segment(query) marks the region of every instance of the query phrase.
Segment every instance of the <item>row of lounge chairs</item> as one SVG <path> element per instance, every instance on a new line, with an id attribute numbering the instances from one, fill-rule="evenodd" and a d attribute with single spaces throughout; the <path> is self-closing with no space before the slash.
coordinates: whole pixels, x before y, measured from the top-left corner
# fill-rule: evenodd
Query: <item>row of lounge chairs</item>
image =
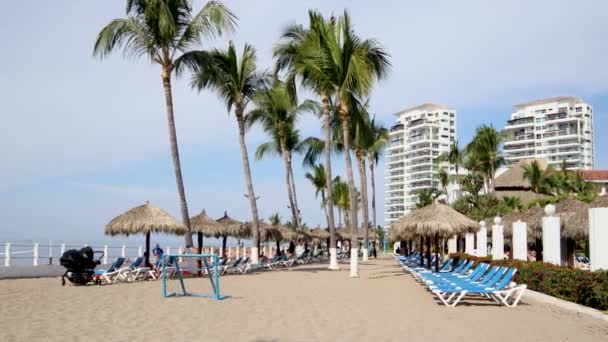
<path id="1" fill-rule="evenodd" d="M 439 271 L 430 270 L 419 266 L 420 253 L 416 252 L 408 257 L 395 255 L 397 262 L 420 283 L 424 286 L 444 304 L 449 307 L 454 307 L 464 298 L 468 296 L 479 296 L 492 300 L 497 303 L 511 308 L 518 304 L 527 286 L 523 284 L 517 284 L 512 280 L 518 269 L 508 267 L 492 266 L 486 263 L 478 263 L 473 270 L 474 260 L 460 260 L 454 264 L 454 259 L 448 259 L 439 267 Z"/>
<path id="2" fill-rule="evenodd" d="M 232 261 L 227 258 L 222 258 L 218 265 L 217 271 L 219 275 L 230 274 L 244 274 L 252 270 L 267 269 L 274 270 L 291 267 L 297 265 L 322 261 L 324 257 L 322 250 L 315 253 L 311 251 L 306 251 L 298 256 L 287 257 L 285 254 L 279 255 L 257 265 L 252 264 L 249 257 L 240 257 Z M 107 269 L 95 269 L 95 276 L 98 283 L 104 282 L 108 283 L 127 282 L 149 279 L 159 279 L 162 271 L 162 264 L 160 258 L 153 267 L 145 267 L 143 257 L 137 257 L 129 266 L 123 266 L 125 262 L 125 258 L 119 256 Z M 194 274 L 199 271 L 198 266 L 186 264 L 179 268 L 182 274 Z M 168 277 L 175 277 L 177 270 L 173 265 L 170 259 L 164 269 Z M 203 276 L 215 276 L 215 268 L 211 268 L 209 273 L 204 266 L 200 271 Z"/>

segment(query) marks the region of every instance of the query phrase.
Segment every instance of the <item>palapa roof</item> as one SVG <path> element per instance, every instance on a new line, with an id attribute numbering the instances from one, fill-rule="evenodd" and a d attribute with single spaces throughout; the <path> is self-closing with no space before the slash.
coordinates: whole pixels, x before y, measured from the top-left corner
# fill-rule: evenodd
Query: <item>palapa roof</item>
<path id="1" fill-rule="evenodd" d="M 283 240 L 283 236 L 280 229 L 278 227 L 265 222 L 262 220 L 261 219 L 259 223 L 260 237 L 261 241 L 279 241 Z M 250 221 L 247 224 L 248 229 L 250 230 Z"/>
<path id="2" fill-rule="evenodd" d="M 223 216 L 215 221 L 223 226 L 221 233 L 216 236 L 220 237 L 229 236 L 239 238 L 246 238 L 250 236 L 250 232 L 244 224 L 228 216 L 227 212 L 225 211 Z"/>
<path id="3" fill-rule="evenodd" d="M 555 204 L 556 208 L 556 213 L 560 215 L 562 228 L 561 233 L 562 237 L 576 239 L 583 239 L 588 237 L 589 231 L 589 217 L 588 210 L 590 206 L 585 203 L 572 198 L 568 198 Z"/>
<path id="4" fill-rule="evenodd" d="M 512 166 L 510 168 L 495 179 L 495 186 L 496 190 L 529 190 L 531 186 L 528 180 L 524 178 L 524 166 L 530 165 L 532 162 L 536 160 L 541 170 L 547 170 L 547 162 L 543 159 L 522 159 Z"/>
<path id="5" fill-rule="evenodd" d="M 205 236 L 212 237 L 210 236 L 217 237 L 223 235 L 224 226 L 213 219 L 211 217 L 207 216 L 204 208 L 200 214 L 192 217 L 190 219 L 191 228 L 192 232 L 202 233 Z"/>
<path id="6" fill-rule="evenodd" d="M 301 229 L 291 229 L 284 227 L 280 226 L 279 229 L 283 237 L 283 240 L 288 241 L 300 242 L 304 243 L 312 241 L 312 237 L 305 231 Z"/>
<path id="7" fill-rule="evenodd" d="M 330 232 L 326 229 L 319 227 L 315 227 L 317 228 L 314 228 L 309 231 L 309 235 L 315 240 L 319 241 L 323 241 L 329 238 L 330 236 Z"/>
<path id="8" fill-rule="evenodd" d="M 515 197 L 519 198 L 521 204 L 526 204 L 533 200 L 550 197 L 550 196 L 543 194 L 536 193 L 530 190 L 505 190 L 497 189 L 494 193 L 498 199 L 502 199 L 506 197 Z"/>
<path id="9" fill-rule="evenodd" d="M 391 230 L 399 230 L 395 234 L 401 235 L 424 236 L 431 237 L 437 235 L 441 237 L 448 237 L 469 231 L 477 231 L 479 228 L 479 224 L 445 204 L 434 202 L 434 203 L 413 211 L 398 220 L 391 225 Z"/>
<path id="10" fill-rule="evenodd" d="M 368 231 L 368 236 L 369 240 L 377 240 L 378 236 L 377 231 L 373 229 L 369 228 Z M 360 239 L 364 239 L 364 236 L 365 232 L 362 227 L 358 232 L 359 236 Z"/>
<path id="11" fill-rule="evenodd" d="M 109 222 L 105 228 L 105 235 L 120 235 L 143 234 L 152 233 L 168 233 L 181 235 L 187 233 L 187 227 L 185 226 L 172 216 L 163 210 L 146 202 L 145 204 L 135 207 L 116 217 Z"/>

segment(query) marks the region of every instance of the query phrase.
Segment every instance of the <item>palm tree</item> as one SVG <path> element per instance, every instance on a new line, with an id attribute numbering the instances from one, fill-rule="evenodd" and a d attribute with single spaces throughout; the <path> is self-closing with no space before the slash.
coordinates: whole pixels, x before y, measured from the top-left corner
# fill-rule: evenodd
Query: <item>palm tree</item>
<path id="1" fill-rule="evenodd" d="M 255 49 L 246 43 L 239 59 L 233 42 L 231 41 L 227 50 L 216 49 L 206 54 L 201 51 L 192 80 L 192 86 L 200 91 L 204 89 L 212 89 L 224 101 L 229 112 L 233 107 L 238 127 L 239 137 L 247 194 L 250 204 L 253 224 L 252 245 L 252 263 L 258 264 L 259 221 L 257 205 L 245 139 L 246 107 L 255 94 L 266 87 L 268 80 L 267 75 L 258 73 L 256 69 L 256 58 Z"/>
<path id="2" fill-rule="evenodd" d="M 504 206 L 508 209 L 509 212 L 516 211 L 520 211 L 523 207 L 521 203 L 521 199 L 519 197 L 513 196 L 505 196 L 507 197 L 503 197 L 503 202 Z"/>
<path id="3" fill-rule="evenodd" d="M 276 80 L 272 88 L 258 93 L 253 97 L 253 101 L 256 106 L 247 116 L 247 125 L 250 127 L 256 123 L 260 123 L 263 129 L 268 135 L 272 137 L 272 140 L 259 146 L 256 152 L 256 160 L 262 159 L 267 154 L 277 152 L 284 158 L 286 182 L 288 193 L 288 198 L 292 214 L 292 218 L 296 228 L 299 226 L 299 219 L 300 213 L 297 201 L 295 183 L 293 179 L 292 162 L 292 158 L 293 152 L 302 149 L 298 132 L 295 128 L 300 115 L 304 112 L 309 111 L 318 111 L 318 105 L 313 101 L 308 100 L 299 105 L 295 102 L 295 98 L 289 95 L 287 89 L 283 83 Z"/>
<path id="4" fill-rule="evenodd" d="M 356 194 L 351 157 L 349 152 L 351 148 L 350 122 L 354 106 L 353 99 L 367 96 L 371 91 L 374 82 L 386 76 L 390 65 L 386 51 L 382 48 L 376 40 L 371 39 L 363 40 L 355 34 L 351 24 L 350 15 L 345 11 L 342 17 L 332 22 L 331 29 L 325 32 L 320 55 L 317 61 L 317 69 L 321 70 L 328 77 L 338 101 L 338 110 L 340 115 L 342 127 L 342 135 L 346 168 L 346 173 L 349 191 L 351 235 L 352 241 L 357 241 L 358 231 Z M 350 277 L 358 277 L 358 251 L 356 247 L 351 250 L 351 262 Z"/>
<path id="5" fill-rule="evenodd" d="M 449 153 L 444 153 L 437 158 L 438 163 L 444 162 L 448 162 L 452 166 L 454 166 L 456 175 L 452 178 L 459 186 L 460 182 L 459 167 L 463 164 L 464 158 L 464 153 L 460 150 L 458 144 L 457 139 L 450 147 Z"/>
<path id="6" fill-rule="evenodd" d="M 481 127 L 477 128 L 476 133 L 471 143 L 466 147 L 466 151 L 470 159 L 476 163 L 472 166 L 476 169 L 484 173 L 486 180 L 486 187 L 489 192 L 493 192 L 495 187 L 494 185 L 495 172 L 497 168 L 501 166 L 504 162 L 500 148 L 505 136 L 505 134 L 496 130 L 493 126 L 482 125 Z"/>
<path id="7" fill-rule="evenodd" d="M 170 146 L 181 211 L 182 220 L 190 232 L 190 225 L 189 216 L 181 169 L 174 114 L 171 81 L 173 71 L 179 70 L 180 64 L 187 65 L 192 55 L 189 51 L 195 44 L 200 43 L 202 36 L 213 37 L 219 36 L 225 31 L 233 31 L 237 19 L 230 10 L 217 1 L 210 1 L 194 16 L 191 1 L 185 0 L 164 0 L 160 1 L 128 0 L 126 8 L 126 18 L 114 19 L 100 31 L 95 42 L 93 54 L 101 58 L 105 57 L 118 48 L 122 48 L 126 57 L 137 57 L 147 56 L 152 63 L 157 64 L 161 67 L 161 77 L 164 91 L 168 124 Z M 188 232 L 185 236 L 185 244 L 187 248 L 193 247 L 192 234 Z"/>
<path id="8" fill-rule="evenodd" d="M 371 143 L 368 147 L 367 153 L 369 165 L 370 173 L 372 194 L 371 198 L 372 218 L 373 226 L 377 228 L 376 217 L 376 205 L 375 200 L 376 196 L 375 183 L 375 165 L 377 165 L 384 149 L 388 144 L 390 140 L 388 130 L 384 127 L 376 123 L 375 118 L 372 118 L 371 125 Z"/>
<path id="9" fill-rule="evenodd" d="M 335 201 L 335 205 L 338 210 L 339 227 L 342 227 L 342 213 L 346 213 L 350 210 L 348 191 L 348 184 L 341 180 L 340 176 L 336 176 L 333 181 L 333 190 Z"/>
<path id="10" fill-rule="evenodd" d="M 329 269 L 335 270 L 339 269 L 337 258 L 333 203 L 331 161 L 331 136 L 330 119 L 332 108 L 331 99 L 334 94 L 334 90 L 324 70 L 320 68 L 317 62 L 321 54 L 324 37 L 332 26 L 318 11 L 309 10 L 309 29 L 299 25 L 294 25 L 287 27 L 281 36 L 281 40 L 274 50 L 274 55 L 277 59 L 276 66 L 276 71 L 287 70 L 287 83 L 292 89 L 291 93 L 295 95 L 295 79 L 300 79 L 302 86 L 311 90 L 320 97 L 322 104 L 322 118 L 324 131 L 325 170 L 327 181 L 326 195 L 328 218 L 328 224 L 330 232 L 330 262 Z"/>
<path id="11" fill-rule="evenodd" d="M 533 160 L 530 164 L 522 166 L 523 170 L 523 179 L 528 181 L 533 192 L 539 193 L 543 186 L 545 178 L 544 174 L 544 170 L 541 169 L 540 165 L 537 160 Z"/>
<path id="12" fill-rule="evenodd" d="M 416 208 L 422 208 L 428 205 L 433 203 L 433 201 L 437 198 L 440 193 L 434 188 L 426 188 L 417 191 Z"/>
<path id="13" fill-rule="evenodd" d="M 449 204 L 449 195 L 447 189 L 448 186 L 450 182 L 450 177 L 448 173 L 445 168 L 441 168 L 438 173 L 438 179 L 441 186 L 442 192 L 447 196 L 448 202 Z"/>
<path id="14" fill-rule="evenodd" d="M 327 208 L 326 203 L 326 196 L 325 196 L 327 180 L 323 164 L 313 165 L 312 172 L 305 173 L 305 177 L 311 182 L 315 189 L 315 196 L 321 195 L 322 205 L 324 209 L 325 214 L 327 221 L 329 221 Z"/>

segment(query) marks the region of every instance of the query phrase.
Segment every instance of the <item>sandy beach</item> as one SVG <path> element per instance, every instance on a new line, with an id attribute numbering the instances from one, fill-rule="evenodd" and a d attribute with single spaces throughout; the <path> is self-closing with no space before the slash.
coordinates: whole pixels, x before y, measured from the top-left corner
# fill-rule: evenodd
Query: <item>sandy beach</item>
<path id="1" fill-rule="evenodd" d="M 0 280 L 0 341 L 82 341 L 87 340 L 124 341 L 410 341 L 602 341 L 608 340 L 608 322 L 573 314 L 551 306 L 527 300 L 515 308 L 499 307 L 484 300 L 467 300 L 456 308 L 445 308 L 397 266 L 392 258 L 387 257 L 361 264 L 361 278 L 352 280 L 348 276 L 347 264 L 343 263 L 341 271 L 331 272 L 322 265 L 304 265 L 289 270 L 262 272 L 241 276 L 221 277 L 222 292 L 233 297 L 222 301 L 200 298 L 162 298 L 160 282 L 156 281 L 85 287 L 61 286 L 59 278 Z M 210 292 L 208 279 L 189 279 L 186 284 L 191 291 Z"/>

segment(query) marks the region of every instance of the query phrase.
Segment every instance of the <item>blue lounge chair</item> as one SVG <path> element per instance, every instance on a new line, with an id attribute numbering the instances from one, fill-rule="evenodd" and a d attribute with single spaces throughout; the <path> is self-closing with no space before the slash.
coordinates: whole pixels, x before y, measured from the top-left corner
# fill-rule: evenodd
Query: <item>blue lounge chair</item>
<path id="1" fill-rule="evenodd" d="M 95 275 L 98 279 L 102 279 L 109 283 L 113 283 L 117 277 L 119 273 L 119 271 L 125 260 L 123 257 L 119 257 L 112 263 L 108 269 L 95 269 Z"/>

